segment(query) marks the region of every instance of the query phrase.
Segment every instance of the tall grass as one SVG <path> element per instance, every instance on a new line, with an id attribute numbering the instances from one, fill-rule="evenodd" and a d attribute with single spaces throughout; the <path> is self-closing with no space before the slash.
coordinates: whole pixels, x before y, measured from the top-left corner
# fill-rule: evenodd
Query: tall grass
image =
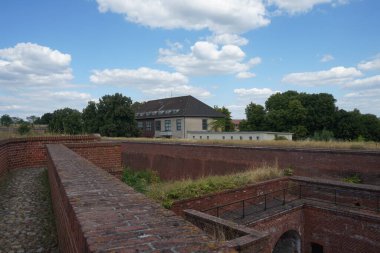
<path id="1" fill-rule="evenodd" d="M 237 140 L 211 140 L 175 139 L 146 138 L 129 138 L 119 137 L 117 138 L 103 137 L 104 140 L 113 140 L 132 141 L 147 142 L 170 143 L 179 143 L 198 144 L 217 145 L 236 146 L 259 147 L 274 147 L 297 148 L 324 149 L 341 149 L 364 150 L 380 150 L 380 143 L 376 142 L 347 141 L 314 141 L 310 140 L 298 141 L 277 140 L 269 141 L 259 141 Z"/>
<path id="2" fill-rule="evenodd" d="M 251 169 L 246 171 L 228 175 L 218 176 L 209 176 L 197 179 L 187 179 L 178 181 L 166 182 L 162 182 L 156 179 L 154 175 L 150 172 L 133 172 L 127 168 L 123 178 L 134 178 L 128 183 L 128 180 L 123 180 L 140 192 L 144 193 L 149 197 L 160 203 L 166 208 L 170 208 L 175 201 L 191 198 L 203 196 L 207 194 L 218 192 L 230 189 L 234 189 L 258 182 L 280 177 L 284 174 L 277 166 L 271 166 L 265 165 L 259 168 Z M 140 178 L 141 182 L 136 183 L 136 178 Z M 132 173 L 132 175 L 126 175 Z"/>

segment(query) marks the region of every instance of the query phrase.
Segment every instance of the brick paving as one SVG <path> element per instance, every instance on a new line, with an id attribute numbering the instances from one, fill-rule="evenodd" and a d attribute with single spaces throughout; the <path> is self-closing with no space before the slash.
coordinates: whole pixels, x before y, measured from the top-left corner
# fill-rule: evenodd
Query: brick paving
<path id="1" fill-rule="evenodd" d="M 4 178 L 0 179 L 0 253 L 52 252 L 58 252 L 57 247 L 57 239 L 55 226 L 52 211 L 46 169 L 40 168 L 34 169 L 21 169 L 12 171 Z"/>

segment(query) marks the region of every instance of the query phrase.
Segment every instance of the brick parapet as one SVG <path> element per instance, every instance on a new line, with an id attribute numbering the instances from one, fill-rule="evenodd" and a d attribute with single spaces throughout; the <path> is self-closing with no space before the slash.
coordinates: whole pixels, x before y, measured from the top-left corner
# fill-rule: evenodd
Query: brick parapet
<path id="1" fill-rule="evenodd" d="M 251 147 L 219 145 L 208 145 L 177 143 L 137 142 L 128 141 L 122 143 L 123 163 L 128 166 L 135 169 L 150 169 L 158 171 L 161 177 L 170 180 L 190 177 L 195 178 L 211 174 L 227 174 L 266 164 L 272 164 L 277 162 L 280 168 L 292 168 L 296 175 L 303 176 L 330 178 L 342 178 L 356 173 L 361 175 L 365 182 L 367 183 L 380 185 L 380 151 L 354 150 L 336 150 L 314 149 L 287 148 L 273 147 Z"/>
<path id="2" fill-rule="evenodd" d="M 198 251 L 209 252 L 230 251 L 211 239 L 198 229 L 170 211 L 164 209 L 158 204 L 148 199 L 109 174 L 62 145 L 49 145 L 47 147 L 49 155 L 49 175 L 52 191 L 52 197 L 59 238 L 66 238 L 59 244 L 63 252 L 136 252 L 136 250 L 147 252 L 194 252 Z"/>

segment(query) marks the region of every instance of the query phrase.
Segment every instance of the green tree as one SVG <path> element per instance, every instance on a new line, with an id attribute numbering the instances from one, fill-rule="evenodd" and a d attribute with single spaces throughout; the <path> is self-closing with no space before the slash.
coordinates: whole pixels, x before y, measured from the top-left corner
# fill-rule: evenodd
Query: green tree
<path id="1" fill-rule="evenodd" d="M 97 105 L 97 111 L 99 127 L 99 131 L 102 135 L 114 137 L 123 136 L 137 136 L 138 134 L 137 124 L 135 118 L 135 113 L 132 108 L 132 100 L 128 97 L 124 96 L 119 93 L 112 95 L 106 95 L 102 97 Z"/>
<path id="2" fill-rule="evenodd" d="M 78 110 L 73 109 L 69 108 L 63 108 L 65 109 L 60 109 L 53 112 L 51 121 L 49 123 L 49 130 L 52 132 L 58 133 L 73 134 L 79 134 L 83 132 L 83 124 L 81 114 Z"/>
<path id="3" fill-rule="evenodd" d="M 376 115 L 370 114 L 363 114 L 365 115 L 361 115 L 360 119 L 363 130 L 364 131 L 360 134 L 367 140 L 380 141 L 380 119 L 375 116 Z"/>
<path id="4" fill-rule="evenodd" d="M 99 126 L 98 111 L 96 103 L 92 101 L 90 101 L 85 109 L 83 109 L 82 116 L 84 124 L 84 131 L 87 133 L 98 133 L 99 131 Z"/>
<path id="5" fill-rule="evenodd" d="M 339 139 L 346 140 L 354 140 L 358 138 L 364 131 L 363 130 L 363 126 L 361 122 L 361 115 L 359 111 L 360 110 L 355 109 L 354 111 L 350 112 L 348 112 L 344 110 L 339 110 L 336 114 L 334 132 L 334 136 Z"/>
<path id="6" fill-rule="evenodd" d="M 46 113 L 42 115 L 40 119 L 36 122 L 35 122 L 36 124 L 49 125 L 49 124 L 53 117 L 53 114 L 51 113 Z"/>
<path id="7" fill-rule="evenodd" d="M 245 111 L 246 116 L 247 120 L 246 126 L 242 126 L 247 130 L 257 130 L 255 131 L 265 130 L 265 119 L 266 113 L 263 106 L 256 104 L 251 102 L 246 108 Z"/>
<path id="8" fill-rule="evenodd" d="M 39 121 L 39 117 L 35 116 L 36 115 L 32 115 L 30 116 L 29 116 L 26 118 L 29 123 L 33 124 Z"/>
<path id="9" fill-rule="evenodd" d="M 13 123 L 12 119 L 8 114 L 5 114 L 0 118 L 0 122 L 2 126 L 6 126 L 8 127 Z"/>
<path id="10" fill-rule="evenodd" d="M 225 107 L 224 106 L 220 108 L 218 106 L 214 106 L 214 109 L 219 112 L 220 112 L 225 115 L 225 117 L 216 119 L 211 123 L 211 127 L 214 131 L 218 131 L 220 129 L 221 131 L 225 131 L 229 132 L 230 131 L 234 131 L 234 126 L 232 122 L 231 116 L 231 112 Z"/>

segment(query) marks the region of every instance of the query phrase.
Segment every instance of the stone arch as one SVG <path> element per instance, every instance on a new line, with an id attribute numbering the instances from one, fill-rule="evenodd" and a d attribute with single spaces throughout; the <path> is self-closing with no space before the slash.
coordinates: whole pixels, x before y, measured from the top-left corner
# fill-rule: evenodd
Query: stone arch
<path id="1" fill-rule="evenodd" d="M 298 232 L 294 230 L 288 230 L 287 232 L 283 233 L 276 243 L 272 252 L 273 253 L 301 253 L 301 238 Z"/>

